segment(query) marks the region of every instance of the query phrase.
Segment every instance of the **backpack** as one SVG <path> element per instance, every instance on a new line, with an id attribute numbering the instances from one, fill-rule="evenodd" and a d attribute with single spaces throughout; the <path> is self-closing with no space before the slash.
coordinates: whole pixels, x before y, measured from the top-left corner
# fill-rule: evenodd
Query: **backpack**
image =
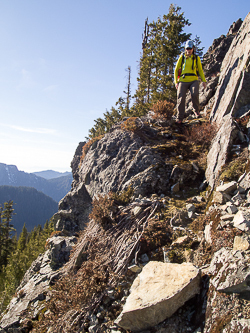
<path id="1" fill-rule="evenodd" d="M 183 52 L 181 55 L 182 59 L 181 66 L 179 70 L 178 71 L 178 81 L 179 79 L 182 75 L 182 69 L 184 62 L 184 56 L 185 56 Z M 196 63 L 196 72 L 198 77 L 197 61 L 197 55 L 194 53 L 193 52 L 194 57 L 193 56 L 192 69 L 194 69 L 194 59 L 195 57 Z M 196 74 L 192 74 L 186 73 L 183 75 L 192 76 Z"/>

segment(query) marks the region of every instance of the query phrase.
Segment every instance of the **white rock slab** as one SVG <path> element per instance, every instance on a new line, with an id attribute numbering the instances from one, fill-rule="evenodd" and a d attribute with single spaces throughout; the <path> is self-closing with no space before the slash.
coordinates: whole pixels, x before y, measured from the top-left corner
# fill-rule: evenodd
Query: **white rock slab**
<path id="1" fill-rule="evenodd" d="M 233 226 L 241 230 L 246 232 L 250 232 L 250 212 L 242 210 L 239 210 L 235 215 L 233 221 Z"/>
<path id="2" fill-rule="evenodd" d="M 176 264 L 151 261 L 144 267 L 142 271 L 135 280 L 131 288 L 131 293 L 127 299 L 122 312 L 116 320 L 115 323 L 125 329 L 136 331 L 142 330 L 156 325 L 172 315 L 188 300 L 196 295 L 200 290 L 200 270 L 198 269 L 190 263 Z"/>

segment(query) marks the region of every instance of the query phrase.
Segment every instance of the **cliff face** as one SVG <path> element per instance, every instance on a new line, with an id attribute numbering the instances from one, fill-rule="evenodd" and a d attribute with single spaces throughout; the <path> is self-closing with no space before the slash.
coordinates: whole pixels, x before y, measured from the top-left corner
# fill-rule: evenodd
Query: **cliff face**
<path id="1" fill-rule="evenodd" d="M 190 112 L 190 99 L 187 100 L 187 118 L 183 128 L 177 127 L 172 120 L 155 118 L 151 110 L 145 117 L 132 120 L 126 119 L 116 125 L 104 137 L 92 144 L 85 157 L 81 160 L 83 143 L 79 144 L 71 165 L 74 179 L 71 191 L 59 202 L 59 211 L 55 216 L 58 234 L 49 239 L 46 252 L 38 257 L 26 274 L 1 321 L 0 332 L 39 332 L 39 317 L 48 332 L 129 332 L 138 331 L 164 333 L 171 332 L 249 332 L 250 311 L 249 300 L 249 279 L 250 243 L 248 235 L 250 230 L 249 203 L 250 176 L 248 164 L 250 92 L 249 70 L 250 66 L 250 13 L 243 22 L 239 20 L 230 27 L 228 34 L 215 40 L 204 57 L 204 67 L 208 83 L 207 89 L 200 87 L 202 119 L 194 119 Z M 94 303 L 92 307 L 78 295 L 76 304 L 69 296 L 68 301 L 74 305 L 52 311 L 51 302 L 57 305 L 56 294 L 61 292 L 55 281 L 78 281 L 78 287 L 92 277 L 85 272 L 86 264 L 96 268 L 93 261 L 98 261 L 98 270 L 104 274 L 106 287 L 88 298 Z M 96 197 L 112 192 L 127 193 L 131 188 L 133 192 L 129 202 L 120 202 L 117 198 L 113 200 L 104 224 L 89 221 L 89 214 Z M 208 151 L 206 164 L 204 160 L 206 137 L 198 144 L 192 133 L 201 131 L 202 125 L 209 126 L 209 117 L 217 132 Z M 129 121 L 133 121 L 133 131 L 129 130 Z M 115 274 L 111 277 L 105 275 L 111 271 Z M 74 246 L 74 250 L 69 261 L 70 251 Z M 55 287 L 56 292 L 47 292 Z M 93 211 L 97 215 L 96 205 Z"/>

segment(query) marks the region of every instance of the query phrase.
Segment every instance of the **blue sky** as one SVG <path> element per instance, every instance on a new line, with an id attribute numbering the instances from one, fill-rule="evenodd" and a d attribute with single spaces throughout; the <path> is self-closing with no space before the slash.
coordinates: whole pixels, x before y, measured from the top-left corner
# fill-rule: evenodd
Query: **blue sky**
<path id="1" fill-rule="evenodd" d="M 0 163 L 15 164 L 21 171 L 30 172 L 52 169 L 58 171 L 70 171 L 70 163 L 79 142 L 84 141 L 89 129 L 94 125 L 94 119 L 102 117 L 105 111 L 110 109 L 123 94 L 126 84 L 126 68 L 131 65 L 132 85 L 133 92 L 136 88 L 136 80 L 141 49 L 142 35 L 146 17 L 150 22 L 167 13 L 172 1 L 154 0 L 39 0 L 0 0 L 0 41 L 1 45 L 0 64 Z M 205 52 L 216 37 L 227 33 L 231 24 L 239 18 L 244 20 L 250 9 L 249 0 L 233 1 L 228 0 L 192 1 L 180 0 L 176 4 L 180 6 L 186 17 L 193 24 L 184 31 L 200 36 Z"/>

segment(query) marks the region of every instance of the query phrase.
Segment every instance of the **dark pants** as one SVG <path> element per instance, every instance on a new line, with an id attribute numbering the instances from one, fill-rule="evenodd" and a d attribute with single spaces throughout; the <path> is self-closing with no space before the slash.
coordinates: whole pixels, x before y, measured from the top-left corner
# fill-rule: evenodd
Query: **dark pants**
<path id="1" fill-rule="evenodd" d="M 178 86 L 177 97 L 177 119 L 181 121 L 183 120 L 185 112 L 185 103 L 187 90 L 190 90 L 191 94 L 191 97 L 194 109 L 196 114 L 199 114 L 200 107 L 199 104 L 199 82 L 200 81 L 197 80 L 190 82 L 180 82 Z"/>

